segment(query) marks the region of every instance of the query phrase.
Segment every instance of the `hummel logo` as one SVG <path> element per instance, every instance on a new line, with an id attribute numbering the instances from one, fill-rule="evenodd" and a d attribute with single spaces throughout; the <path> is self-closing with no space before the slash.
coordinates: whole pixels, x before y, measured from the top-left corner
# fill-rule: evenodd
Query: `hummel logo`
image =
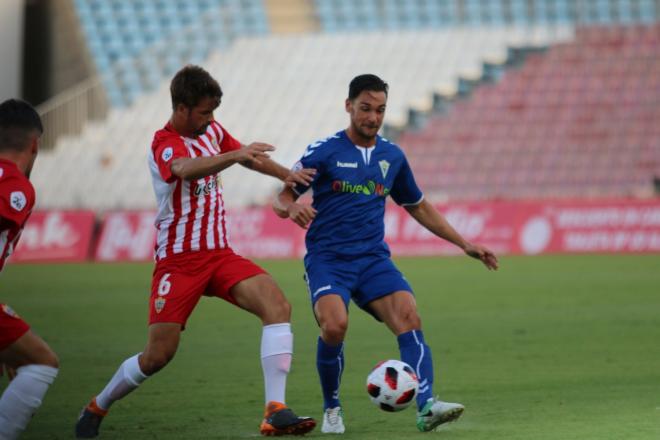
<path id="1" fill-rule="evenodd" d="M 324 291 L 330 290 L 332 287 L 331 285 L 327 285 L 319 288 L 311 295 L 314 297 L 315 297 L 320 293 Z"/>
<path id="2" fill-rule="evenodd" d="M 341 162 L 337 161 L 337 167 L 346 168 L 358 168 L 358 163 L 356 162 Z"/>

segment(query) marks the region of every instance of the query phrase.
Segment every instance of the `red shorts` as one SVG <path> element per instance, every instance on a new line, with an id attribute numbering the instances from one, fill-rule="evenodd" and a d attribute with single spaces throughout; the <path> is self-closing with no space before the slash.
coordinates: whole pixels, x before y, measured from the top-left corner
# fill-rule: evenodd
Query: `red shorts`
<path id="1" fill-rule="evenodd" d="M 0 304 L 0 351 L 2 351 L 8 347 L 26 333 L 30 328 L 28 324 L 24 321 L 8 306 L 4 304 Z"/>
<path id="2" fill-rule="evenodd" d="M 184 254 L 173 255 L 157 262 L 153 274 L 149 310 L 149 324 L 158 323 L 178 323 L 185 327 L 186 322 L 201 296 L 213 296 L 218 297 L 236 305 L 236 299 L 230 294 L 230 289 L 239 282 L 257 275 L 267 273 L 263 269 L 252 262 L 236 254 L 230 249 L 221 249 L 217 250 L 189 252 Z"/>

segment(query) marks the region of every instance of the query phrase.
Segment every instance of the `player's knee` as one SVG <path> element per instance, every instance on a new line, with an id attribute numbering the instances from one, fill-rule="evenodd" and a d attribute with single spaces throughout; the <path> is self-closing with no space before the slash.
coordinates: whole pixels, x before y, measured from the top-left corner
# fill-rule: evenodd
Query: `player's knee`
<path id="1" fill-rule="evenodd" d="M 59 359 L 53 350 L 44 342 L 40 341 L 41 342 L 31 349 L 27 357 L 18 366 L 33 364 L 31 365 L 42 365 L 55 368 L 59 368 Z"/>
<path id="2" fill-rule="evenodd" d="M 165 367 L 169 362 L 172 358 L 162 355 L 158 356 L 153 356 L 145 359 L 144 364 L 140 366 L 141 371 L 146 375 L 149 376 L 159 371 Z"/>
<path id="3" fill-rule="evenodd" d="M 322 337 L 325 342 L 329 344 L 335 345 L 343 342 L 348 326 L 347 320 L 332 320 L 334 321 L 324 322 L 321 327 L 322 331 Z"/>
<path id="4" fill-rule="evenodd" d="M 261 317 L 265 324 L 276 323 L 289 322 L 291 315 L 291 305 L 280 291 L 277 294 L 271 295 L 271 301 L 265 305 L 263 315 Z"/>
<path id="5" fill-rule="evenodd" d="M 278 320 L 282 320 L 279 322 L 286 322 L 290 321 L 291 313 L 292 308 L 289 302 L 282 295 L 282 299 L 278 303 L 276 309 L 278 316 Z"/>
<path id="6" fill-rule="evenodd" d="M 402 311 L 401 319 L 402 323 L 406 330 L 410 330 L 421 329 L 421 318 L 417 312 L 414 308 L 412 309 L 407 309 Z"/>
<path id="7" fill-rule="evenodd" d="M 151 351 L 142 355 L 140 359 L 140 369 L 145 375 L 149 376 L 163 369 L 173 358 L 175 354 L 175 350 L 161 350 L 157 351 Z"/>
<path id="8" fill-rule="evenodd" d="M 49 366 L 55 368 L 59 368 L 59 361 L 58 357 L 54 351 L 48 347 L 44 352 L 41 357 L 40 361 L 37 363 L 40 365 L 44 365 Z"/>

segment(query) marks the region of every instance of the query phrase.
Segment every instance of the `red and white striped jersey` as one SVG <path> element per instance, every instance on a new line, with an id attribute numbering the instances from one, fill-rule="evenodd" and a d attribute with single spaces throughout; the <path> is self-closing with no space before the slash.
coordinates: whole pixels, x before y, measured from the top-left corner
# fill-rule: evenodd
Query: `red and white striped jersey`
<path id="1" fill-rule="evenodd" d="M 18 242 L 22 231 L 31 213 L 35 203 L 35 191 L 30 181 L 19 169 L 14 162 L 0 158 L 0 272 L 4 266 L 6 261 L 13 251 Z"/>
<path id="2" fill-rule="evenodd" d="M 157 234 L 155 254 L 157 260 L 184 252 L 218 249 L 229 247 L 226 213 L 222 196 L 222 188 L 218 174 L 191 181 L 181 179 L 171 173 L 170 166 L 173 160 L 182 157 L 193 158 L 203 156 L 211 156 L 239 149 L 242 145 L 235 139 L 217 122 L 213 121 L 208 127 L 206 133 L 196 138 L 186 138 L 177 133 L 169 123 L 155 134 L 148 160 L 158 207 L 158 212 L 155 223 Z"/>

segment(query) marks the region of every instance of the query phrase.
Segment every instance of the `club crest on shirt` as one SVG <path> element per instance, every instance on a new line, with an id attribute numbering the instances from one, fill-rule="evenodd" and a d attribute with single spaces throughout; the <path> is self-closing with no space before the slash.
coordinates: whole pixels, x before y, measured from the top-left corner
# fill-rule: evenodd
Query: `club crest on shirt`
<path id="1" fill-rule="evenodd" d="M 2 177 L 4 173 L 4 169 L 0 167 L 0 177 Z"/>
<path id="2" fill-rule="evenodd" d="M 21 211 L 26 207 L 27 201 L 25 194 L 21 191 L 15 191 L 10 194 L 10 203 L 11 207 L 17 211 Z"/>
<path id="3" fill-rule="evenodd" d="M 162 160 L 166 162 L 170 160 L 172 158 L 173 154 L 173 148 L 171 147 L 166 147 L 163 151 L 161 156 Z"/>
<path id="4" fill-rule="evenodd" d="M 389 162 L 385 160 L 382 160 L 378 162 L 380 167 L 383 178 L 386 178 L 386 176 L 390 166 L 390 164 Z"/>
<path id="5" fill-rule="evenodd" d="M 165 305 L 167 300 L 166 299 L 162 297 L 159 297 L 154 300 L 154 306 L 156 313 L 160 313 L 163 309 Z"/>
<path id="6" fill-rule="evenodd" d="M 294 172 L 297 172 L 303 169 L 303 164 L 299 161 L 297 161 L 293 166 L 291 170 Z"/>

